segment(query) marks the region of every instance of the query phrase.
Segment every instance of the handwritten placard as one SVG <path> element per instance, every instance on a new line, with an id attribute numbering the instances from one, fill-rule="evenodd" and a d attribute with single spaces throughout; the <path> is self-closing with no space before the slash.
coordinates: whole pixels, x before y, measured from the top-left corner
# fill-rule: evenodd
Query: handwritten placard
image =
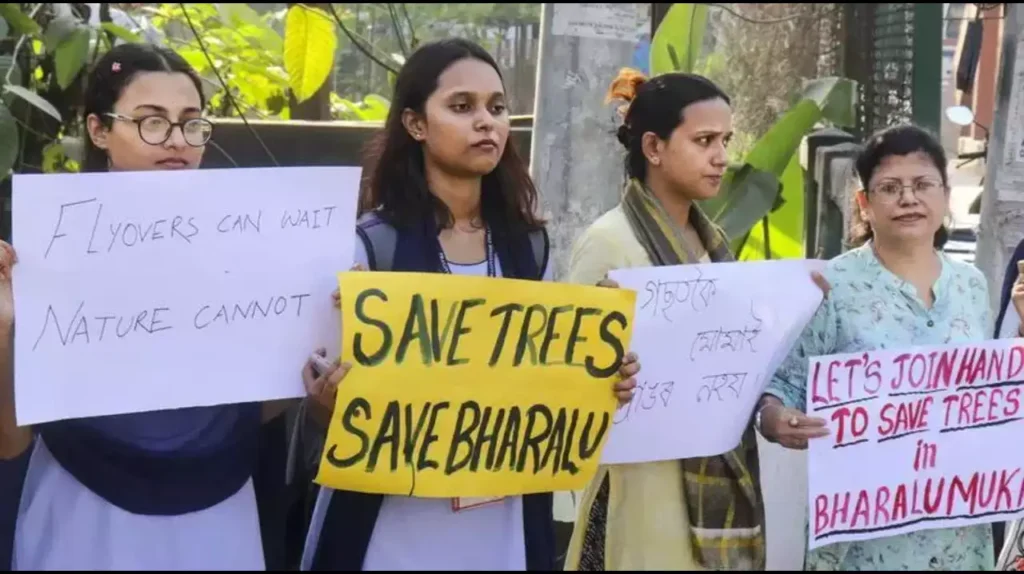
<path id="1" fill-rule="evenodd" d="M 596 470 L 616 403 L 612 388 L 631 337 L 635 292 L 624 290 L 529 281 L 430 274 L 353 272 L 340 274 L 344 324 L 342 355 L 354 365 L 340 389 L 316 482 L 329 487 L 362 492 L 428 497 L 490 497 L 583 488 Z"/>
<path id="2" fill-rule="evenodd" d="M 823 261 L 785 261 L 700 264 L 618 270 L 609 274 L 620 286 L 637 290 L 636 322 L 632 348 L 639 356 L 642 367 L 634 400 L 616 412 L 613 431 L 601 462 L 608 464 L 633 463 L 717 455 L 736 447 L 750 422 L 752 410 L 773 373 L 819 305 L 823 296 L 810 277 L 811 269 L 821 269 Z"/>
<path id="3" fill-rule="evenodd" d="M 1004 339 L 975 344 L 936 346 L 835 355 L 811 359 L 807 384 L 808 414 L 826 419 L 832 435 L 809 442 L 808 477 L 810 548 L 841 542 L 885 537 L 907 532 L 1008 520 L 1024 513 L 1024 456 L 1016 447 L 1024 430 L 1021 391 L 1024 381 L 1024 339 Z"/>
<path id="4" fill-rule="evenodd" d="M 13 176 L 13 244 L 20 258 L 13 275 L 16 319 L 15 354 L 16 413 L 19 424 L 37 424 L 53 420 L 303 396 L 299 370 L 312 348 L 338 341 L 337 315 L 330 298 L 337 272 L 352 267 L 359 169 L 339 167 L 242 169 Z"/>

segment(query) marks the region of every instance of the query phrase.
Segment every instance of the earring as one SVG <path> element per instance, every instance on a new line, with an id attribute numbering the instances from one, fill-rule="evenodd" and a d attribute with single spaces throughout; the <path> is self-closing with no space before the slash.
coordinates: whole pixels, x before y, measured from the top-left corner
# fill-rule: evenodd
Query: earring
<path id="1" fill-rule="evenodd" d="M 650 160 L 651 164 L 656 166 L 660 165 L 660 158 L 656 157 L 652 158 Z"/>

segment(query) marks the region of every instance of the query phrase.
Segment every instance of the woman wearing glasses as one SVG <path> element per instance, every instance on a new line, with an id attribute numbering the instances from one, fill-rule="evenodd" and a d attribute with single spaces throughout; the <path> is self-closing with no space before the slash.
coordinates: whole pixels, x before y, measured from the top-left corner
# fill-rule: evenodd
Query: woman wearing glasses
<path id="1" fill-rule="evenodd" d="M 20 500 L 15 498 L 13 568 L 19 570 L 185 570 L 208 569 L 261 570 L 265 567 L 253 480 L 262 414 L 258 403 L 141 413 L 49 423 L 30 430 L 15 427 L 11 365 L 13 313 L 10 273 L 15 251 L 5 243 L 0 251 L 0 343 L 0 368 L 0 497 L 12 507 L 11 468 L 27 464 Z M 101 58 L 89 76 L 83 115 L 87 129 L 85 171 L 198 169 L 212 126 L 200 116 L 205 104 L 198 75 L 181 57 L 169 50 L 151 45 L 122 44 Z M 141 371 L 139 384 L 145 384 L 145 373 Z"/>
<path id="2" fill-rule="evenodd" d="M 808 441 L 828 435 L 824 420 L 805 416 L 808 357 L 925 345 L 981 341 L 989 338 L 991 326 L 986 279 L 974 266 L 951 260 L 939 250 L 947 238 L 943 222 L 948 212 L 949 192 L 944 151 L 934 137 L 915 126 L 898 126 L 869 138 L 855 165 L 864 189 L 855 195 L 855 223 L 851 239 L 856 247 L 829 262 L 824 273 L 833 289 L 774 378 L 754 417 L 764 437 L 788 448 L 805 449 Z M 929 530 L 856 542 L 837 543 L 816 549 L 806 556 L 806 570 L 991 570 L 994 565 L 991 526 L 977 526 Z"/>

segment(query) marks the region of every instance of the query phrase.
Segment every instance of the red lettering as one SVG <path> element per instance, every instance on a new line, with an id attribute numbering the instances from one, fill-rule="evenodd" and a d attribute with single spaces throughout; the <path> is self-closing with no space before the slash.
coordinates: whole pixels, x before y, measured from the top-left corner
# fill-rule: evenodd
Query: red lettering
<path id="1" fill-rule="evenodd" d="M 905 485 L 902 484 L 897 487 L 895 499 L 892 512 L 892 521 L 897 522 L 906 519 L 907 515 L 907 495 Z"/>
<path id="2" fill-rule="evenodd" d="M 987 396 L 987 392 L 983 388 L 976 391 L 973 399 L 974 403 L 972 413 L 972 420 L 970 424 L 977 424 L 980 420 L 979 411 L 981 407 L 984 407 Z"/>
<path id="3" fill-rule="evenodd" d="M 847 397 L 851 399 L 855 398 L 856 395 L 854 387 L 854 380 L 855 382 L 854 372 L 855 368 L 861 365 L 864 360 L 861 358 L 854 358 L 846 361 L 845 365 L 848 371 L 848 379 L 847 384 L 848 390 Z"/>
<path id="4" fill-rule="evenodd" d="M 1019 396 L 1020 392 L 1020 388 L 1013 388 L 1006 393 L 1006 401 L 1011 404 L 1004 409 L 1003 414 L 1007 417 L 1013 417 L 1019 412 L 1020 406 Z"/>
<path id="5" fill-rule="evenodd" d="M 1008 371 L 1006 378 L 1010 380 L 1015 380 L 1024 368 L 1024 347 L 1015 344 L 1010 350 L 1008 362 Z"/>
<path id="6" fill-rule="evenodd" d="M 973 385 L 976 380 L 980 377 L 984 377 L 986 371 L 987 361 L 987 349 L 979 349 L 978 356 L 973 370 L 969 379 L 968 384 Z"/>
<path id="7" fill-rule="evenodd" d="M 957 374 L 955 383 L 957 387 L 973 382 L 973 378 L 969 378 L 974 369 L 975 361 L 977 357 L 977 348 L 965 348 L 963 359 L 960 364 Z"/>
<path id="8" fill-rule="evenodd" d="M 939 479 L 934 498 L 933 499 L 930 495 L 933 483 L 932 479 L 928 479 L 925 486 L 924 499 L 924 509 L 926 514 L 931 515 L 936 513 L 939 511 L 945 488 L 945 477 Z"/>
<path id="9" fill-rule="evenodd" d="M 1010 509 L 1012 500 L 1009 482 L 1013 480 L 1020 471 L 1019 467 L 1018 469 L 1014 469 L 1012 473 L 1008 475 L 1006 470 L 1002 471 L 1000 476 L 999 489 L 995 505 L 995 510 L 998 511 L 1002 508 Z M 1005 506 L 1003 506 L 1002 502 L 1005 498 Z"/>
<path id="10" fill-rule="evenodd" d="M 812 395 L 812 404 L 829 404 L 830 402 L 829 398 L 821 395 L 819 392 L 819 383 L 821 371 L 821 362 L 816 362 L 814 366 L 813 372 Z"/>
<path id="11" fill-rule="evenodd" d="M 943 400 L 943 402 L 946 407 L 945 412 L 944 422 L 943 426 L 947 429 L 950 425 L 950 416 L 952 411 L 959 402 L 959 398 L 956 394 L 952 394 L 946 396 Z"/>
<path id="12" fill-rule="evenodd" d="M 998 389 L 976 388 L 949 395 L 943 399 L 946 409 L 944 426 L 948 427 L 952 426 L 961 427 L 969 427 L 1012 417 L 1018 413 L 1020 408 L 1020 389 L 1016 388 L 1005 391 Z M 956 412 L 955 421 L 951 420 L 955 408 Z"/>
<path id="13" fill-rule="evenodd" d="M 993 471 L 990 476 L 985 474 L 980 475 L 977 501 L 979 506 L 982 510 L 986 510 L 992 502 L 996 494 L 998 472 Z M 989 477 L 987 489 L 985 488 L 986 484 L 986 477 Z"/>
<path id="14" fill-rule="evenodd" d="M 894 422 L 891 417 L 893 411 L 896 407 L 892 403 L 887 403 L 880 409 L 879 414 L 881 421 L 878 427 L 878 434 L 883 437 L 892 434 L 894 426 Z"/>
<path id="15" fill-rule="evenodd" d="M 836 528 L 836 524 L 845 524 L 848 519 L 849 505 L 851 496 L 849 492 L 842 495 L 836 494 L 834 498 L 830 524 L 832 529 Z M 842 497 L 842 503 L 838 500 Z"/>
<path id="16" fill-rule="evenodd" d="M 927 383 L 927 360 L 923 354 L 915 354 L 912 358 L 908 372 L 908 381 L 911 388 L 916 389 Z"/>
<path id="17" fill-rule="evenodd" d="M 873 395 L 878 393 L 882 385 L 882 377 L 880 371 L 881 363 L 877 360 L 869 360 L 868 356 L 865 352 L 865 375 L 864 388 L 867 393 Z M 873 380 L 875 384 L 873 388 L 869 388 L 868 384 L 868 380 Z"/>
<path id="18" fill-rule="evenodd" d="M 957 425 L 960 426 L 969 425 L 970 423 L 969 411 L 973 402 L 973 396 L 968 392 L 959 396 L 960 400 L 960 406 Z"/>
<path id="19" fill-rule="evenodd" d="M 950 483 L 948 494 L 946 514 L 950 516 L 954 515 L 954 507 L 957 501 L 956 498 L 958 492 L 961 501 L 967 504 L 968 508 L 968 513 L 973 514 L 977 505 L 979 475 L 976 471 L 971 476 L 966 487 L 960 476 L 954 475 Z"/>
<path id="20" fill-rule="evenodd" d="M 838 361 L 830 361 L 827 372 L 828 382 L 828 394 L 830 402 L 836 402 L 840 400 L 835 394 L 835 386 L 839 384 L 839 380 L 833 373 L 834 369 L 842 366 L 842 363 Z"/>
<path id="21" fill-rule="evenodd" d="M 847 429 L 849 429 L 850 440 L 855 440 L 863 436 L 867 429 L 868 423 L 868 414 L 865 408 L 860 406 L 855 406 L 851 409 L 848 405 L 835 410 L 831 416 L 831 421 L 837 424 L 837 428 L 835 444 L 843 444 Z M 846 423 L 849 419 L 849 426 L 848 428 Z"/>
<path id="22" fill-rule="evenodd" d="M 904 353 L 893 359 L 893 363 L 899 366 L 899 370 L 898 374 L 890 383 L 890 388 L 893 390 L 898 390 L 901 386 L 905 376 L 905 362 L 912 357 L 910 354 Z"/>
<path id="23" fill-rule="evenodd" d="M 883 525 L 889 523 L 889 513 L 886 506 L 888 504 L 891 493 L 887 487 L 883 486 L 876 492 L 876 499 L 874 521 L 874 525 Z M 885 517 L 880 519 L 880 515 Z"/>
<path id="24" fill-rule="evenodd" d="M 828 512 L 828 497 L 825 495 L 818 495 L 815 500 L 815 534 L 818 534 L 830 527 Z"/>
<path id="25" fill-rule="evenodd" d="M 870 505 L 868 492 L 865 490 L 861 490 L 858 496 L 850 528 L 856 528 L 858 523 L 858 518 L 861 518 L 865 524 L 869 524 L 869 515 Z"/>
<path id="26" fill-rule="evenodd" d="M 1002 403 L 1003 393 L 1001 389 L 997 388 L 991 390 L 988 412 L 985 418 L 986 422 L 993 422 L 999 418 L 993 415 L 993 411 L 996 407 L 998 405 Z"/>
<path id="27" fill-rule="evenodd" d="M 933 401 L 933 397 L 929 396 L 896 405 L 887 404 L 882 407 L 880 415 L 884 423 L 877 428 L 880 436 L 893 436 L 912 431 L 921 430 L 927 427 L 928 410 Z M 893 409 L 895 409 L 895 420 L 893 420 Z"/>
<path id="28" fill-rule="evenodd" d="M 993 350 L 990 356 L 990 361 L 988 371 L 986 377 L 988 381 L 1000 381 L 1005 380 L 1003 377 L 1003 368 L 1004 350 Z"/>
<path id="29" fill-rule="evenodd" d="M 929 390 L 936 390 L 940 385 L 944 388 L 949 388 L 953 372 L 953 368 L 959 353 L 959 349 L 954 349 L 950 352 L 944 350 L 939 357 L 937 368 L 934 370 L 934 374 L 928 387 Z"/>

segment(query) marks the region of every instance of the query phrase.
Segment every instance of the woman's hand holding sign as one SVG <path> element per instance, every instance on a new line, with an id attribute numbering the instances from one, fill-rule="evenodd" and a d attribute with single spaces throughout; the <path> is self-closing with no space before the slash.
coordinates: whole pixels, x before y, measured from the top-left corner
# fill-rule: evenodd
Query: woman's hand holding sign
<path id="1" fill-rule="evenodd" d="M 326 359 L 326 349 L 322 348 L 316 351 L 308 360 L 302 372 L 303 383 L 307 394 L 310 411 L 315 420 L 324 427 L 328 425 L 335 406 L 338 386 L 347 374 L 351 367 L 349 363 L 342 363 L 339 359 L 329 363 Z"/>
<path id="2" fill-rule="evenodd" d="M 625 356 L 619 369 L 619 374 L 623 378 L 612 387 L 620 405 L 626 405 L 631 401 L 635 393 L 636 383 L 635 377 L 640 371 L 640 364 L 638 360 L 638 356 L 633 352 L 629 352 Z M 619 289 L 618 283 L 606 277 L 596 285 L 602 287 Z"/>
<path id="3" fill-rule="evenodd" d="M 14 458 L 22 454 L 31 443 L 31 433 L 28 427 L 17 428 L 14 406 L 13 371 L 13 336 L 14 308 L 12 278 L 13 267 L 17 261 L 16 254 L 12 246 L 0 240 L 0 354 L 0 428 L 0 460 Z"/>
<path id="4" fill-rule="evenodd" d="M 326 349 L 320 348 L 315 351 L 307 361 L 302 371 L 302 376 L 310 407 L 311 414 L 318 423 L 326 427 L 328 424 L 335 405 L 338 385 L 344 379 L 352 365 L 348 363 L 342 363 L 339 358 L 333 362 L 326 361 Z M 340 309 L 340 291 L 336 288 L 331 295 L 335 308 Z M 357 262 L 350 270 L 355 271 L 365 271 L 364 267 Z"/>

